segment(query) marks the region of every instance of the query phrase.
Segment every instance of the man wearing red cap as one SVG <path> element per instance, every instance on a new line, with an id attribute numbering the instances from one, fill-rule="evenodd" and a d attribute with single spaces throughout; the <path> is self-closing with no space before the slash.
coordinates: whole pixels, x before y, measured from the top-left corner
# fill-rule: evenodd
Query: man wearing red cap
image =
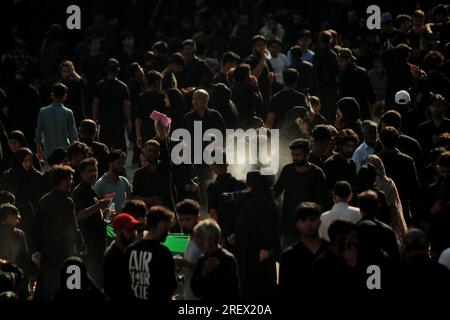
<path id="1" fill-rule="evenodd" d="M 126 269 L 125 252 L 126 248 L 136 239 L 136 229 L 140 224 L 140 222 L 130 215 L 125 213 L 121 213 L 114 218 L 113 223 L 113 228 L 116 234 L 115 240 L 111 244 L 106 250 L 104 256 L 104 263 L 103 267 L 104 275 L 104 293 L 112 300 L 127 298 L 130 294 L 126 278 L 122 277 L 117 277 L 117 268 Z"/>

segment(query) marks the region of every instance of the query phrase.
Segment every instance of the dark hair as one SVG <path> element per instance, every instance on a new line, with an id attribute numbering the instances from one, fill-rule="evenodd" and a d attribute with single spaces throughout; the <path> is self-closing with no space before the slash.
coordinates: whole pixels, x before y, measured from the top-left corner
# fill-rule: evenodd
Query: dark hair
<path id="1" fill-rule="evenodd" d="M 169 60 L 169 64 L 173 64 L 185 67 L 185 59 L 182 54 L 177 52 L 177 53 L 172 54 Z"/>
<path id="2" fill-rule="evenodd" d="M 333 194 L 338 197 L 343 198 L 348 198 L 352 193 L 352 188 L 349 182 L 345 181 L 337 181 L 333 189 Z"/>
<path id="3" fill-rule="evenodd" d="M 405 248 L 406 251 L 427 251 L 428 249 L 429 243 L 427 239 L 426 233 L 420 229 L 416 228 L 410 228 L 405 234 L 403 238 L 403 241 Z"/>
<path id="4" fill-rule="evenodd" d="M 423 11 L 419 9 L 417 11 L 416 9 L 412 15 L 413 18 L 424 18 L 425 16 L 425 15 L 424 11 Z"/>
<path id="5" fill-rule="evenodd" d="M 373 188 L 375 184 L 377 173 L 375 167 L 370 163 L 366 163 L 361 167 L 356 176 L 354 185 L 354 189 L 356 193 L 358 192 L 362 192 Z"/>
<path id="6" fill-rule="evenodd" d="M 145 63 L 149 61 L 155 60 L 156 59 L 155 54 L 151 51 L 148 51 L 144 52 L 144 53 L 142 57 L 142 61 Z"/>
<path id="7" fill-rule="evenodd" d="M 306 153 L 309 153 L 311 149 L 311 145 L 310 141 L 306 139 L 300 138 L 301 139 L 296 139 L 292 141 L 289 145 L 289 149 L 292 150 L 300 150 Z"/>
<path id="8" fill-rule="evenodd" d="M 332 38 L 332 36 L 330 32 L 326 30 L 324 31 L 322 31 L 319 36 L 319 41 L 323 44 L 329 44 L 331 42 Z"/>
<path id="9" fill-rule="evenodd" d="M 97 131 L 97 125 L 94 120 L 89 119 L 85 119 L 81 121 L 80 126 L 80 131 L 87 135 L 91 136 L 95 134 Z"/>
<path id="10" fill-rule="evenodd" d="M 89 153 L 90 152 L 88 147 L 85 143 L 78 141 L 74 141 L 67 149 L 67 155 L 69 158 L 69 159 L 76 155 L 82 154 L 87 156 Z"/>
<path id="11" fill-rule="evenodd" d="M 320 206 L 314 202 L 301 202 L 295 211 L 296 220 L 304 220 L 309 217 L 312 217 L 319 218 L 321 214 L 320 210 Z"/>
<path id="12" fill-rule="evenodd" d="M 336 104 L 337 106 L 342 113 L 343 115 L 343 121 L 346 126 L 350 126 L 354 124 L 359 122 L 361 120 L 360 107 L 358 103 L 355 98 L 351 97 L 342 97 Z"/>
<path id="13" fill-rule="evenodd" d="M 443 147 L 438 147 L 436 148 L 435 148 L 430 151 L 430 155 L 429 158 L 431 163 L 434 164 L 438 160 L 439 156 L 448 151 Z"/>
<path id="14" fill-rule="evenodd" d="M 432 10 L 433 17 L 434 16 L 439 15 L 443 15 L 448 16 L 448 10 L 446 6 L 442 4 L 437 4 Z"/>
<path id="15" fill-rule="evenodd" d="M 0 205 L 7 204 L 5 203 L 15 204 L 15 199 L 16 199 L 13 193 L 10 192 L 5 190 L 1 190 L 0 193 Z"/>
<path id="16" fill-rule="evenodd" d="M 400 130 L 401 126 L 401 115 L 398 111 L 394 110 L 389 110 L 383 114 L 381 118 L 381 122 L 386 126 L 390 126 L 395 128 L 398 130 Z"/>
<path id="17" fill-rule="evenodd" d="M 437 160 L 437 165 L 444 167 L 450 167 L 450 151 L 447 151 L 441 154 L 440 155 Z"/>
<path id="18" fill-rule="evenodd" d="M 334 220 L 336 221 L 332 222 L 328 229 L 328 235 L 331 243 L 341 239 L 342 240 L 346 239 L 351 232 L 355 230 L 356 226 L 353 223 L 342 220 Z"/>
<path id="19" fill-rule="evenodd" d="M 23 132 L 19 130 L 13 130 L 15 131 L 11 131 L 8 136 L 8 140 L 17 140 L 21 145 L 21 147 L 28 147 L 25 136 Z"/>
<path id="20" fill-rule="evenodd" d="M 284 85 L 290 87 L 295 86 L 299 78 L 299 73 L 296 69 L 292 68 L 288 68 L 283 71 L 283 75 Z"/>
<path id="21" fill-rule="evenodd" d="M 427 72 L 430 70 L 437 69 L 445 60 L 445 59 L 444 55 L 440 52 L 436 50 L 432 50 L 427 53 L 423 59 L 422 64 L 423 69 Z"/>
<path id="22" fill-rule="evenodd" d="M 91 158 L 87 158 L 81 161 L 79 168 L 79 171 L 82 172 L 89 166 L 98 166 L 98 162 L 96 158 L 90 157 Z"/>
<path id="23" fill-rule="evenodd" d="M 166 55 L 169 53 L 169 48 L 168 44 L 164 41 L 156 41 L 152 46 L 152 51 L 157 51 L 162 53 Z"/>
<path id="24" fill-rule="evenodd" d="M 246 80 L 251 70 L 249 65 L 247 64 L 241 64 L 237 65 L 233 72 L 233 77 L 236 82 L 242 82 Z"/>
<path id="25" fill-rule="evenodd" d="M 297 45 L 292 47 L 291 46 L 290 50 L 292 58 L 297 59 L 299 59 L 303 57 L 303 51 L 300 46 Z"/>
<path id="26" fill-rule="evenodd" d="M 60 82 L 56 82 L 52 87 L 52 93 L 54 98 L 59 99 L 64 98 L 62 97 L 66 96 L 68 89 L 64 84 Z"/>
<path id="27" fill-rule="evenodd" d="M 148 140 L 144 143 L 143 148 L 143 149 L 148 146 L 154 146 L 159 148 L 160 147 L 160 143 L 156 140 L 155 139 L 152 139 Z"/>
<path id="28" fill-rule="evenodd" d="M 411 21 L 411 16 L 410 16 L 406 14 L 399 14 L 396 18 L 395 20 L 397 24 L 397 26 L 400 26 L 400 24 L 406 22 Z"/>
<path id="29" fill-rule="evenodd" d="M 182 46 L 183 48 L 187 46 L 192 46 L 195 50 L 196 48 L 196 42 L 192 39 L 187 39 L 182 42 Z"/>
<path id="30" fill-rule="evenodd" d="M 428 101 L 428 105 L 432 105 L 436 103 L 443 105 L 445 104 L 445 98 L 440 94 L 435 93 L 431 93 Z"/>
<path id="31" fill-rule="evenodd" d="M 389 126 L 387 126 L 382 129 L 379 135 L 381 143 L 387 148 L 389 149 L 393 149 L 397 147 L 398 141 L 400 135 L 398 131 L 398 130 L 393 127 Z"/>
<path id="32" fill-rule="evenodd" d="M 149 230 L 155 227 L 161 222 L 173 222 L 174 220 L 174 213 L 167 208 L 163 206 L 154 206 L 148 210 L 146 217 L 146 224 Z"/>
<path id="33" fill-rule="evenodd" d="M 358 135 L 351 129 L 343 129 L 339 131 L 338 134 L 335 139 L 336 139 L 336 146 L 340 146 L 344 145 L 347 141 L 350 141 L 355 142 L 356 145 L 358 145 L 359 141 Z"/>
<path id="34" fill-rule="evenodd" d="M 159 83 L 160 83 L 163 77 L 161 73 L 155 70 L 151 70 L 146 73 L 146 77 L 148 86 L 155 86 Z"/>
<path id="35" fill-rule="evenodd" d="M 125 160 L 127 156 L 125 152 L 119 149 L 115 150 L 113 150 L 109 152 L 108 158 L 108 162 L 114 162 L 119 159 L 123 159 Z"/>
<path id="36" fill-rule="evenodd" d="M 227 51 L 229 52 L 225 52 L 222 56 L 222 64 L 224 65 L 228 63 L 240 62 L 240 56 L 237 54 L 231 51 Z"/>
<path id="37" fill-rule="evenodd" d="M 412 49 L 406 44 L 404 43 L 400 43 L 395 47 L 395 51 L 397 56 L 400 61 L 407 61 L 408 58 Z"/>
<path id="38" fill-rule="evenodd" d="M 272 46 L 270 45 L 277 43 L 275 44 L 279 44 L 282 48 L 283 45 L 283 42 L 278 38 L 276 37 L 274 37 L 267 40 L 267 42 L 268 46 Z"/>
<path id="39" fill-rule="evenodd" d="M 315 142 L 323 141 L 333 139 L 333 135 L 330 130 L 328 126 L 324 124 L 315 125 L 311 133 L 312 137 Z"/>
<path id="40" fill-rule="evenodd" d="M 68 179 L 71 175 L 73 176 L 75 172 L 70 166 L 62 165 L 55 165 L 50 168 L 49 173 L 49 178 L 52 186 L 57 186 L 63 181 Z"/>
<path id="41" fill-rule="evenodd" d="M 167 96 L 170 103 L 170 107 L 179 110 L 185 110 L 186 108 L 186 103 L 183 95 L 181 91 L 177 88 L 170 88 L 165 91 L 165 93 Z"/>
<path id="42" fill-rule="evenodd" d="M 135 219 L 141 218 L 145 218 L 147 213 L 147 208 L 145 202 L 141 200 L 126 200 L 123 205 L 121 209 L 121 213 L 126 213 L 132 215 Z"/>
<path id="43" fill-rule="evenodd" d="M 379 201 L 378 196 L 376 192 L 372 190 L 368 190 L 363 192 L 358 195 L 358 199 L 360 211 L 364 212 L 370 216 L 375 216 L 378 210 L 379 206 Z"/>
<path id="44" fill-rule="evenodd" d="M 257 42 L 261 41 L 267 44 L 267 40 L 266 39 L 263 35 L 259 34 L 257 35 L 256 35 L 251 39 L 251 43 L 250 44 L 252 48 L 254 47 Z"/>
<path id="45" fill-rule="evenodd" d="M 110 58 L 106 63 L 105 69 L 107 73 L 107 74 L 114 75 L 118 74 L 120 70 L 120 65 L 118 60 L 114 58 Z"/>
<path id="46" fill-rule="evenodd" d="M 16 206 L 10 203 L 5 203 L 0 206 L 0 224 L 2 224 L 7 220 L 8 216 L 13 215 L 19 215 L 19 212 Z"/>
<path id="47" fill-rule="evenodd" d="M 60 147 L 56 149 L 48 156 L 48 157 L 47 161 L 49 166 L 58 165 L 62 163 L 67 156 L 67 152 L 62 148 Z"/>
<path id="48" fill-rule="evenodd" d="M 129 30 L 125 30 L 120 33 L 120 38 L 121 42 L 128 38 L 134 38 L 134 36 L 133 32 Z"/>
<path id="49" fill-rule="evenodd" d="M 186 215 L 199 216 L 200 214 L 200 206 L 198 202 L 194 200 L 190 199 L 186 199 L 182 201 L 178 203 L 177 202 L 176 209 L 179 215 Z"/>

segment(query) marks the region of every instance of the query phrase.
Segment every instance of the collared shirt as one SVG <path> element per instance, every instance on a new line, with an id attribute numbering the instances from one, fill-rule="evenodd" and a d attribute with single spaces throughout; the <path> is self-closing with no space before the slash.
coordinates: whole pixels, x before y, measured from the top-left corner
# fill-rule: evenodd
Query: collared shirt
<path id="1" fill-rule="evenodd" d="M 66 147 L 79 138 L 78 136 L 74 118 L 72 111 L 61 104 L 53 103 L 50 105 L 43 108 L 39 111 L 36 133 L 36 143 L 44 143 L 44 152 L 46 160 L 50 154 L 56 149 L 60 147 Z"/>
<path id="2" fill-rule="evenodd" d="M 366 160 L 368 156 L 374 154 L 375 150 L 375 149 L 370 146 L 364 141 L 354 152 L 352 159 L 355 163 L 357 172 L 359 171 L 362 166 L 364 161 Z"/>
<path id="3" fill-rule="evenodd" d="M 322 239 L 329 241 L 328 231 L 329 227 L 334 221 L 339 220 L 343 220 L 348 222 L 357 223 L 361 218 L 359 208 L 351 206 L 344 202 L 339 202 L 334 205 L 332 209 L 322 214 L 320 218 L 321 220 L 321 225 L 319 229 L 319 234 Z"/>
<path id="4" fill-rule="evenodd" d="M 123 176 L 119 176 L 119 179 L 115 182 L 109 179 L 106 173 L 95 183 L 93 188 L 99 197 L 102 198 L 108 194 L 113 192 L 116 194 L 112 201 L 115 203 L 115 207 L 116 211 L 120 210 L 128 196 L 130 196 L 132 192 L 131 186 L 127 179 Z"/>

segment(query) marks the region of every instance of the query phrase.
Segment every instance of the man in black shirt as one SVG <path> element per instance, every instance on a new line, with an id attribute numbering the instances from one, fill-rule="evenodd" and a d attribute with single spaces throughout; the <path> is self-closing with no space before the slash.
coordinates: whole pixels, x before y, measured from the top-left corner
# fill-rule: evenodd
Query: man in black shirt
<path id="1" fill-rule="evenodd" d="M 322 169 L 323 169 L 324 163 L 329 155 L 329 151 L 331 144 L 334 148 L 335 141 L 334 143 L 334 138 L 333 133 L 330 128 L 330 126 L 324 124 L 320 124 L 315 126 L 312 131 L 311 135 L 313 140 L 312 147 L 309 158 L 309 161 Z M 336 132 L 337 134 L 337 129 L 334 129 Z"/>
<path id="2" fill-rule="evenodd" d="M 298 241 L 298 231 L 295 226 L 295 209 L 299 203 L 307 201 L 324 204 L 326 197 L 326 183 L 323 171 L 318 167 L 308 161 L 311 146 L 309 141 L 305 139 L 297 139 L 292 142 L 289 147 L 290 148 L 293 162 L 284 166 L 277 181 L 274 186 L 275 197 L 280 196 L 284 191 L 283 207 L 281 215 L 281 224 L 280 229 L 282 236 L 282 249 L 286 248 Z"/>
<path id="3" fill-rule="evenodd" d="M 89 158 L 82 161 L 80 165 L 80 171 L 81 179 L 80 183 L 73 191 L 71 197 L 74 201 L 76 217 L 88 250 L 87 256 L 85 258 L 88 271 L 94 282 L 101 288 L 103 287 L 102 260 L 106 245 L 106 227 L 103 216 L 110 203 L 111 199 L 103 199 L 99 200 L 97 195 L 92 187 L 97 180 L 98 171 L 97 168 L 97 162 L 95 158 Z"/>
<path id="4" fill-rule="evenodd" d="M 174 220 L 174 214 L 169 210 L 161 206 L 154 206 L 148 211 L 146 219 L 146 223 L 148 231 L 142 239 L 130 245 L 125 252 L 127 269 L 123 276 L 128 276 L 130 289 L 134 298 L 141 301 L 170 301 L 175 291 L 177 284 L 175 273 L 175 264 L 171 253 L 167 247 L 162 244 L 166 239 Z"/>
<path id="5" fill-rule="evenodd" d="M 169 60 L 166 68 L 161 72 L 162 77 L 162 85 L 161 89 L 164 91 L 170 88 L 178 88 L 178 83 L 177 78 L 182 72 L 185 65 L 185 59 L 182 54 L 177 52 L 173 54 Z"/>
<path id="6" fill-rule="evenodd" d="M 116 55 L 117 60 L 118 60 L 120 65 L 123 67 L 119 74 L 119 79 L 125 82 L 128 78 L 127 71 L 125 67 L 134 62 L 140 62 L 142 54 L 139 50 L 135 48 L 135 39 L 133 33 L 130 31 L 123 31 L 120 35 L 121 45 L 122 43 L 122 49 Z"/>
<path id="7" fill-rule="evenodd" d="M 96 84 L 94 99 L 92 105 L 92 110 L 93 120 L 100 124 L 100 131 L 99 140 L 107 145 L 111 149 L 120 149 L 126 151 L 125 133 L 124 128 L 126 123 L 127 131 L 131 131 L 132 127 L 131 107 L 128 88 L 124 83 L 117 78 L 120 69 L 118 61 L 114 59 L 109 59 L 106 66 L 107 78 L 100 81 Z"/>
<path id="8" fill-rule="evenodd" d="M 253 37 L 251 42 L 252 50 L 252 54 L 243 61 L 248 64 L 252 70 L 252 74 L 257 78 L 260 90 L 262 95 L 263 101 L 263 112 L 261 115 L 257 115 L 264 119 L 266 118 L 267 112 L 271 97 L 271 85 L 275 78 L 272 67 L 266 56 L 268 52 L 267 47 L 267 42 L 265 37 L 261 35 L 257 35 Z"/>
<path id="9" fill-rule="evenodd" d="M 226 85 L 227 87 L 231 87 L 231 84 L 228 79 L 229 75 L 232 69 L 236 68 L 236 67 L 240 60 L 240 56 L 235 53 L 231 51 L 230 51 L 223 53 L 221 64 L 222 62 L 222 66 L 219 72 L 216 73 L 213 77 L 212 81 L 214 84 L 217 83 L 222 83 Z"/>
<path id="10" fill-rule="evenodd" d="M 338 134 L 336 138 L 336 145 L 339 152 L 328 158 L 324 163 L 324 172 L 326 177 L 328 189 L 332 191 L 337 181 L 346 181 L 353 185 L 356 175 L 356 164 L 351 158 L 359 143 L 359 139 L 356 133 L 350 129 L 343 129 Z"/>
<path id="11" fill-rule="evenodd" d="M 342 48 L 338 53 L 338 58 L 337 60 L 340 71 L 339 78 L 339 90 L 342 97 L 350 96 L 355 98 L 360 107 L 361 115 L 363 120 L 369 119 L 374 115 L 374 111 L 370 110 L 372 105 L 375 103 L 376 99 L 371 82 L 368 76 L 367 70 L 355 64 L 356 59 L 353 55 L 352 51 L 347 48 Z"/>
<path id="12" fill-rule="evenodd" d="M 237 261 L 231 253 L 220 247 L 219 242 L 221 235 L 220 227 L 212 220 L 207 220 L 200 222 L 194 229 L 195 240 L 199 249 L 205 253 L 199 257 L 192 277 L 191 284 L 192 292 L 198 297 L 205 301 L 214 301 L 218 302 L 239 300 L 241 296 L 240 291 L 240 284 Z"/>
<path id="13" fill-rule="evenodd" d="M 300 46 L 295 46 L 290 49 L 292 59 L 292 63 L 289 67 L 294 69 L 298 71 L 299 75 L 299 79 L 297 84 L 296 89 L 304 94 L 310 93 L 314 93 L 317 89 L 316 78 L 314 70 L 313 64 L 303 59 L 303 52 Z"/>
<path id="14" fill-rule="evenodd" d="M 196 56 L 196 45 L 195 41 L 191 39 L 186 39 L 188 40 L 183 41 L 183 46 L 182 53 L 185 59 L 186 63 L 181 76 L 181 83 L 179 87 L 187 89 L 201 86 L 206 88 L 210 86 L 211 80 L 213 76 L 213 71 L 209 67 L 205 61 Z"/>
<path id="15" fill-rule="evenodd" d="M 100 177 L 108 170 L 108 159 L 109 151 L 108 147 L 104 144 L 98 141 L 94 141 L 97 134 L 97 124 L 93 120 L 89 119 L 84 119 L 80 124 L 78 130 L 80 141 L 86 144 L 89 149 L 90 153 L 98 162 L 98 171 Z"/>
<path id="16" fill-rule="evenodd" d="M 287 68 L 283 73 L 284 85 L 282 90 L 274 95 L 271 100 L 269 110 L 266 121 L 266 126 L 271 129 L 275 128 L 279 129 L 283 125 L 286 116 L 289 111 L 293 108 L 299 106 L 307 106 L 306 98 L 304 94 L 296 90 L 299 74 L 296 69 L 291 68 Z"/>
<path id="17" fill-rule="evenodd" d="M 69 257 L 79 254 L 82 246 L 82 236 L 79 229 L 75 215 L 75 207 L 73 201 L 68 196 L 72 188 L 74 171 L 69 166 L 55 166 L 50 169 L 50 178 L 55 188 L 50 192 L 41 198 L 38 204 L 37 214 L 33 223 L 33 240 L 35 256 L 38 261 L 39 267 L 39 271 L 34 299 L 39 300 L 48 300 L 52 297 L 59 285 L 59 269 L 63 262 Z"/>
<path id="18" fill-rule="evenodd" d="M 86 118 L 85 106 L 86 94 L 86 84 L 84 80 L 76 73 L 75 68 L 72 61 L 66 60 L 61 63 L 60 68 L 60 72 L 61 82 L 67 86 L 68 90 L 67 94 L 67 98 L 65 102 L 65 106 L 72 110 L 75 119 L 76 125 L 80 124 L 82 120 Z"/>
<path id="19" fill-rule="evenodd" d="M 337 57 L 336 53 L 332 50 L 331 45 L 332 37 L 330 31 L 323 31 L 320 35 L 319 39 L 321 47 L 315 54 L 313 58 L 313 64 L 317 81 L 319 94 L 323 110 L 323 114 L 329 123 L 335 124 L 336 104 L 338 97 L 338 72 Z"/>
<path id="20" fill-rule="evenodd" d="M 153 70 L 146 73 L 148 90 L 139 95 L 137 109 L 135 124 L 136 130 L 136 143 L 138 148 L 141 149 L 143 144 L 144 143 L 155 136 L 154 121 L 150 119 L 150 115 L 154 110 L 162 112 L 164 108 L 164 94 L 161 92 L 162 76 L 159 72 Z"/>
<path id="21" fill-rule="evenodd" d="M 280 260 L 280 271 L 279 278 L 280 294 L 283 299 L 291 299 L 299 293 L 299 289 L 303 293 L 309 293 L 313 289 L 312 272 L 312 268 L 315 258 L 324 252 L 329 246 L 328 242 L 319 237 L 320 215 L 320 208 L 316 203 L 308 202 L 302 202 L 296 210 L 296 226 L 301 235 L 300 240 L 295 244 L 282 253 Z"/>
<path id="22" fill-rule="evenodd" d="M 117 277 L 117 270 L 126 270 L 125 252 L 128 246 L 136 240 L 136 229 L 142 224 L 132 216 L 126 213 L 122 213 L 113 218 L 113 226 L 116 236 L 114 240 L 106 250 L 104 254 L 103 260 L 104 292 L 110 300 L 122 300 L 130 297 L 130 289 L 126 277 Z"/>

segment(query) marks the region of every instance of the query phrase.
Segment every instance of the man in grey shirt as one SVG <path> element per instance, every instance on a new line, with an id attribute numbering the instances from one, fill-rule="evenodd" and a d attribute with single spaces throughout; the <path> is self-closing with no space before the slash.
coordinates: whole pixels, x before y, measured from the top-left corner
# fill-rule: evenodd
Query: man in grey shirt
<path id="1" fill-rule="evenodd" d="M 42 108 L 39 112 L 36 133 L 36 147 L 37 153 L 40 159 L 47 159 L 50 154 L 56 149 L 60 147 L 64 148 L 71 144 L 74 141 L 78 140 L 77 131 L 73 114 L 71 110 L 63 106 L 63 104 L 67 97 L 68 88 L 63 83 L 54 83 L 52 90 L 52 95 L 53 103 L 46 107 Z"/>

